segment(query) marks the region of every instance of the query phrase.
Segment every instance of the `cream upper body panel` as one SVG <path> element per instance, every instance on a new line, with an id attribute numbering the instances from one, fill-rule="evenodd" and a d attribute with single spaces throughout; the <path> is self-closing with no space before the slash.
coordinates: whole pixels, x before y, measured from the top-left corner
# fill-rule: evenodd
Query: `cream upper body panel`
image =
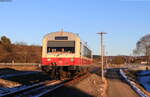
<path id="1" fill-rule="evenodd" d="M 65 32 L 61 31 L 63 32 L 53 32 L 48 34 L 44 36 L 43 41 L 42 56 L 43 57 L 80 57 L 80 41 L 81 41 L 79 36 L 76 34 L 69 32 Z M 75 41 L 75 53 L 71 54 L 64 54 L 66 53 L 62 54 L 48 54 L 47 51 L 47 42 L 49 41 Z M 69 38 L 66 40 L 55 40 L 55 37 L 59 37 L 60 36 L 66 36 Z"/>

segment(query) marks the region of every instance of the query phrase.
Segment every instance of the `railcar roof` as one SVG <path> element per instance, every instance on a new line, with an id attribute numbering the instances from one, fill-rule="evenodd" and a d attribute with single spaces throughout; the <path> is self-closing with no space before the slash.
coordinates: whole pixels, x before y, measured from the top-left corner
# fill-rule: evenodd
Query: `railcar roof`
<path id="1" fill-rule="evenodd" d="M 60 35 L 63 34 L 61 35 L 66 34 L 64 35 L 68 34 L 69 36 L 69 34 L 74 36 L 75 37 L 80 38 L 82 43 L 84 44 L 82 45 L 88 46 L 86 47 L 90 48 L 87 43 L 88 42 L 83 41 L 80 37 L 79 34 L 71 32 L 67 32 L 62 30 L 61 31 L 51 32 L 45 35 L 43 39 L 51 35 L 58 33 L 60 33 Z"/>
<path id="2" fill-rule="evenodd" d="M 79 38 L 81 37 L 77 34 L 72 32 L 70 32 L 58 31 L 56 32 L 51 32 L 45 35 L 44 38 L 49 37 L 47 36 L 52 35 L 58 33 L 59 33 L 63 35 L 64 34 L 68 34 L 69 36 L 69 34 Z"/>

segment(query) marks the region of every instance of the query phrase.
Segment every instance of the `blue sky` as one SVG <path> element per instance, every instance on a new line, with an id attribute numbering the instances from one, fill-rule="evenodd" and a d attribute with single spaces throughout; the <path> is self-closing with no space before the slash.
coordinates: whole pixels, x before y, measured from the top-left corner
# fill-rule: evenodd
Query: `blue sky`
<path id="1" fill-rule="evenodd" d="M 12 0 L 12 2 L 0 2 L 0 36 L 6 35 L 14 42 L 25 42 L 28 44 L 32 44 L 41 45 L 43 36 L 48 33 L 58 31 L 63 28 L 66 31 L 78 33 L 82 39 L 82 40 L 87 41 L 89 45 L 92 49 L 95 54 L 99 54 L 99 36 L 95 33 L 103 31 L 109 33 L 105 35 L 105 44 L 107 55 L 128 55 L 132 54 L 132 51 L 135 47 L 137 41 L 144 35 L 149 34 L 150 30 L 150 1 L 148 0 L 91 0 Z"/>

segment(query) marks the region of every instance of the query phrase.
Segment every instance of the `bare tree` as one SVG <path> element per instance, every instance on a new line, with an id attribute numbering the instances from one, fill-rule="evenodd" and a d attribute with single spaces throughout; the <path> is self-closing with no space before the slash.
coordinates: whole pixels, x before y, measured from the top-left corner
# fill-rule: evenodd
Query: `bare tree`
<path id="1" fill-rule="evenodd" d="M 150 34 L 143 36 L 136 44 L 136 49 L 132 52 L 135 53 L 141 56 L 145 56 L 146 58 L 147 64 L 148 64 L 150 60 L 149 61 L 150 57 Z"/>

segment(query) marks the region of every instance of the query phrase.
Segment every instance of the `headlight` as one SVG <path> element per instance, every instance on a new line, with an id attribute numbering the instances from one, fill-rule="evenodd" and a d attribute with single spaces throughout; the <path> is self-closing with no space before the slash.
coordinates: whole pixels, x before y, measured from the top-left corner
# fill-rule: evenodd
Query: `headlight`
<path id="1" fill-rule="evenodd" d="M 71 58 L 70 61 L 73 62 L 74 60 L 74 58 Z"/>
<path id="2" fill-rule="evenodd" d="M 51 61 L 50 57 L 49 59 L 48 57 L 47 61 Z"/>

